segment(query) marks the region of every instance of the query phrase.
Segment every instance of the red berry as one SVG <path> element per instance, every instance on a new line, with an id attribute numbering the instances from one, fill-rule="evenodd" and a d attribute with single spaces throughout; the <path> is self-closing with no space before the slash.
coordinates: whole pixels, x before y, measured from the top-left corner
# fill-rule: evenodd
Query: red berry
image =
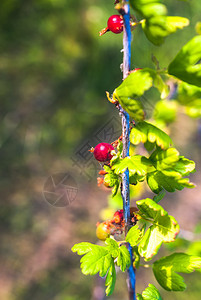
<path id="1" fill-rule="evenodd" d="M 109 30 L 116 34 L 118 34 L 122 32 L 123 30 L 123 20 L 122 16 L 118 15 L 114 15 L 110 16 L 107 23 L 108 29 Z"/>
<path id="2" fill-rule="evenodd" d="M 123 214 L 123 210 L 121 209 L 122 210 L 118 210 L 114 213 L 113 220 L 116 224 L 121 224 L 123 220 L 124 216 Z"/>
<path id="3" fill-rule="evenodd" d="M 112 157 L 111 152 L 111 151 L 115 149 L 114 148 L 111 144 L 107 143 L 102 143 L 98 144 L 95 148 L 93 153 L 95 158 L 96 158 L 96 160 L 103 162 L 110 161 Z"/>
<path id="4" fill-rule="evenodd" d="M 135 72 L 142 69 L 143 68 L 136 68 L 132 71 Z"/>
<path id="5" fill-rule="evenodd" d="M 98 224 L 96 231 L 96 235 L 98 239 L 104 241 L 108 238 L 110 237 L 110 230 L 108 226 L 105 222 Z"/>

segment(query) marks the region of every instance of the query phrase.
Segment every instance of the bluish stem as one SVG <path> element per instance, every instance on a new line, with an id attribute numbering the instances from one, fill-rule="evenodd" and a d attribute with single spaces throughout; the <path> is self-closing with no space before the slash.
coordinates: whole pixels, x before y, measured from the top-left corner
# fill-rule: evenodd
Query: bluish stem
<path id="1" fill-rule="evenodd" d="M 124 10 L 122 13 L 124 21 L 123 49 L 124 53 L 123 62 L 123 80 L 128 76 L 131 66 L 131 42 L 132 34 L 131 36 L 130 17 L 130 10 L 129 1 L 125 0 Z M 126 235 L 130 227 L 130 200 L 129 177 L 129 170 L 127 169 L 122 175 L 122 182 L 121 191 L 123 202 L 123 206 L 125 222 L 125 233 Z M 123 157 L 129 156 L 130 138 L 129 140 L 130 132 L 129 114 L 121 108 L 120 110 L 122 117 L 122 131 L 123 153 Z M 135 272 L 133 266 L 133 259 L 132 248 L 129 244 L 128 248 L 130 255 L 131 261 L 131 265 L 128 270 L 128 280 L 129 296 L 129 300 L 136 300 L 135 291 Z"/>
<path id="2" fill-rule="evenodd" d="M 124 20 L 124 27 L 123 46 L 124 51 L 123 66 L 123 79 L 125 79 L 128 75 L 129 70 L 130 72 L 131 64 L 131 41 L 132 39 L 130 21 L 130 10 L 129 1 L 127 0 L 125 1 L 123 18 Z"/>
<path id="3" fill-rule="evenodd" d="M 129 288 L 129 299 L 136 300 L 135 288 L 136 280 L 136 276 L 135 271 L 133 267 L 133 260 L 132 256 L 133 258 L 132 248 L 129 243 L 129 251 L 131 259 L 131 265 L 128 270 L 129 284 L 130 285 Z"/>

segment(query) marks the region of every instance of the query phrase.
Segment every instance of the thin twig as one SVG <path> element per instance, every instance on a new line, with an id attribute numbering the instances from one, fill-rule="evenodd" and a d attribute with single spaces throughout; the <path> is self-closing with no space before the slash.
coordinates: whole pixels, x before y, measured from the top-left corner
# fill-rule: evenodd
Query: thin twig
<path id="1" fill-rule="evenodd" d="M 125 0 L 124 8 L 121 12 L 124 20 L 123 46 L 123 54 L 124 52 L 123 61 L 123 80 L 127 77 L 129 73 L 131 65 L 131 37 L 130 16 L 130 12 L 129 1 Z M 123 206 L 125 222 L 125 233 L 126 235 L 130 227 L 130 201 L 129 178 L 129 171 L 127 168 L 126 171 L 122 174 L 122 178 L 121 193 L 123 201 Z M 129 152 L 130 142 L 129 137 L 130 133 L 129 114 L 120 107 L 120 111 L 122 118 L 122 131 L 123 153 L 123 158 L 129 156 Z M 128 270 L 128 280 L 129 300 L 136 300 L 135 291 L 135 272 L 133 266 L 133 258 L 132 247 L 128 244 L 128 249 L 130 254 L 131 260 L 131 265 Z"/>

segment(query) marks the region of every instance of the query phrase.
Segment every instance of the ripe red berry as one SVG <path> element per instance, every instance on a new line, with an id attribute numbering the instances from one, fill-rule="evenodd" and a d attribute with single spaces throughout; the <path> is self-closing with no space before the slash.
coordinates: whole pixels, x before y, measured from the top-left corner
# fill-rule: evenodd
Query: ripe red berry
<path id="1" fill-rule="evenodd" d="M 118 15 L 113 15 L 109 17 L 107 24 L 109 30 L 116 34 L 118 34 L 122 32 L 123 30 L 123 20 L 122 16 Z"/>
<path id="2" fill-rule="evenodd" d="M 123 24 L 124 26 L 123 17 L 120 15 L 114 15 L 110 16 L 107 22 L 107 27 L 100 31 L 99 34 L 101 36 L 106 33 L 106 32 L 111 31 L 116 34 L 118 34 L 122 32 L 123 30 Z"/>
<path id="3" fill-rule="evenodd" d="M 124 216 L 123 214 L 123 210 L 121 209 L 122 210 L 118 210 L 114 213 L 113 220 L 116 224 L 121 224 L 123 220 Z"/>
<path id="4" fill-rule="evenodd" d="M 143 68 L 136 68 L 132 71 L 135 72 L 142 69 Z"/>
<path id="5" fill-rule="evenodd" d="M 99 161 L 102 162 L 110 161 L 112 157 L 111 152 L 111 151 L 115 149 L 114 148 L 111 144 L 107 143 L 99 143 L 95 148 L 93 153 L 95 158 Z"/>

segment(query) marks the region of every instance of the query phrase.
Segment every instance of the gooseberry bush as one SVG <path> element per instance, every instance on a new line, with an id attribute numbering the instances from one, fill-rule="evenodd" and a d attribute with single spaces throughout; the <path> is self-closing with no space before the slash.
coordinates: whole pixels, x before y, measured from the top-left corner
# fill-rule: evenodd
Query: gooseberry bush
<path id="1" fill-rule="evenodd" d="M 159 203 L 167 192 L 171 193 L 195 186 L 188 178 L 191 173 L 195 172 L 195 163 L 181 155 L 175 147 L 171 137 L 166 133 L 167 125 L 173 122 L 178 110 L 183 109 L 188 116 L 195 118 L 201 118 L 201 44 L 200 25 L 197 26 L 197 33 L 187 44 L 182 47 L 166 69 L 160 69 L 158 61 L 154 58 L 155 68 L 143 68 L 130 69 L 131 43 L 131 32 L 139 25 L 149 41 L 158 47 L 164 42 L 166 37 L 178 30 L 188 26 L 189 20 L 183 17 L 175 16 L 167 16 L 167 7 L 158 0 L 117 0 L 114 5 L 117 13 L 109 18 L 107 25 L 99 34 L 119 34 L 123 32 L 124 57 L 123 66 L 123 82 L 110 94 L 106 92 L 107 98 L 119 111 L 122 121 L 122 135 L 110 144 L 104 142 L 97 145 L 92 150 L 95 159 L 101 162 L 102 168 L 99 173 L 98 184 L 103 184 L 109 188 L 114 199 L 121 194 L 122 200 L 122 205 L 109 220 L 97 224 L 96 233 L 99 240 L 104 241 L 104 245 L 84 242 L 73 245 L 72 251 L 82 256 L 81 261 L 81 269 L 84 275 L 94 275 L 98 273 L 101 277 L 105 277 L 106 295 L 111 295 L 115 287 L 117 267 L 124 273 L 127 269 L 128 279 L 129 299 L 147 300 L 162 299 L 158 290 L 152 283 L 141 293 L 136 294 L 135 277 L 139 268 L 148 265 L 153 271 L 154 276 L 161 287 L 168 291 L 184 291 L 186 287 L 181 273 L 190 273 L 201 268 L 201 257 L 179 252 L 163 257 L 155 258 L 160 248 L 162 244 L 174 242 L 180 230 L 177 220 L 166 211 Z M 141 98 L 148 90 L 153 88 L 157 89 L 160 96 L 153 111 L 151 119 L 147 121 Z M 130 194 L 141 182 L 145 182 L 153 194 L 152 199 L 148 198 L 136 201 L 135 207 L 130 207 Z M 131 17 L 129 8 L 133 9 Z M 130 142 L 133 146 L 130 150 Z M 150 262 L 154 258 L 154 263 Z"/>

